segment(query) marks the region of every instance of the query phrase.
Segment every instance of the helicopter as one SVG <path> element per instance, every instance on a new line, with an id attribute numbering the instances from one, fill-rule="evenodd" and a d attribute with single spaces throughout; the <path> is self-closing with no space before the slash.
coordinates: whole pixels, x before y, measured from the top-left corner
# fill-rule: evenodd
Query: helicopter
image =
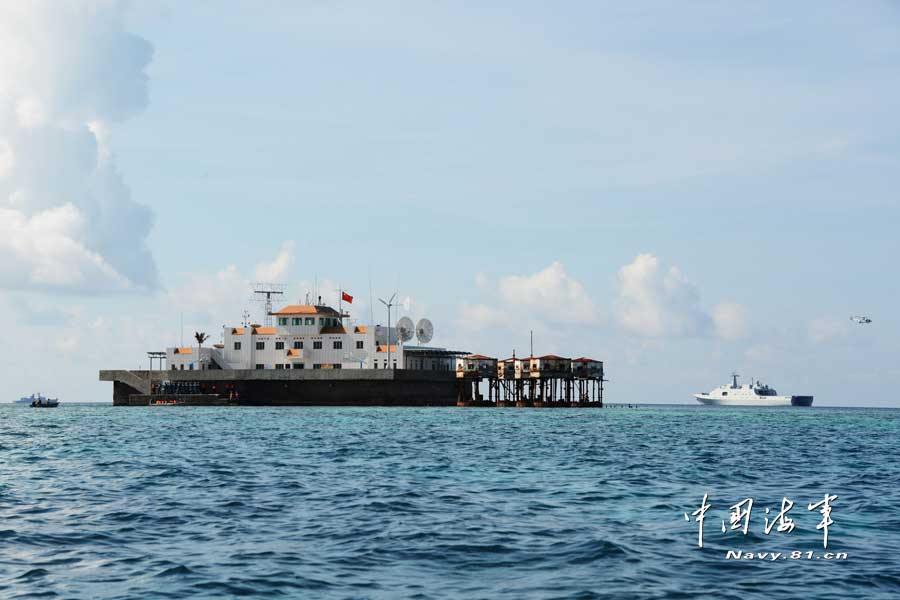
<path id="1" fill-rule="evenodd" d="M 866 316 L 856 315 L 850 317 L 851 320 L 859 324 L 867 324 L 872 323 L 872 319 Z"/>

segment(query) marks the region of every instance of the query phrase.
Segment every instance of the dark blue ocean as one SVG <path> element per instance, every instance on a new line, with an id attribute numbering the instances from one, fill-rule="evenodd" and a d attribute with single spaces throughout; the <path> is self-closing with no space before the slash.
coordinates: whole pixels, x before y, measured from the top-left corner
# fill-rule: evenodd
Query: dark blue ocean
<path id="1" fill-rule="evenodd" d="M 241 596 L 315 598 L 836 598 L 900 598 L 900 409 L 733 409 L 694 407 L 590 409 L 192 408 L 116 408 L 98 405 L 64 405 L 52 411 L 7 405 L 0 406 L 0 598 L 202 598 Z M 785 496 L 793 502 L 794 531 L 763 533 L 767 507 L 773 520 Z M 730 528 L 729 506 L 753 498 L 747 534 Z M 828 550 L 823 549 L 822 514 L 807 507 L 833 494 Z M 704 548 L 698 548 L 698 523 L 684 519 L 699 508 L 705 492 L 711 504 L 704 519 Z M 725 559 L 728 551 L 767 553 L 764 559 Z M 798 552 L 805 558 L 769 560 L 771 552 Z M 824 552 L 846 553 L 846 558 L 824 558 Z"/>

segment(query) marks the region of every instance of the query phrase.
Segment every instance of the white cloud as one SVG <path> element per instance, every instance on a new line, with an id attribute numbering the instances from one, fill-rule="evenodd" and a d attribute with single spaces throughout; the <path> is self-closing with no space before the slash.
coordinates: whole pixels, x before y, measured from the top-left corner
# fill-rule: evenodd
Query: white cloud
<path id="1" fill-rule="evenodd" d="M 463 335 L 449 333 L 446 339 L 459 347 L 484 353 L 496 353 L 508 356 L 515 349 L 527 353 L 530 343 L 530 331 L 534 334 L 535 352 L 572 353 L 579 355 L 596 354 L 596 337 L 591 332 L 602 323 L 602 314 L 581 282 L 569 275 L 561 262 L 555 262 L 532 274 L 503 276 L 493 280 L 485 276 L 475 276 L 476 287 L 485 298 L 476 302 L 463 302 L 460 306 L 455 329 Z"/>
<path id="2" fill-rule="evenodd" d="M 130 288 L 132 284 L 106 261 L 103 256 L 85 246 L 82 242 L 85 220 L 81 212 L 70 203 L 39 212 L 30 217 L 17 210 L 0 208 L 0 282 L 3 287 L 22 289 L 44 289 L 90 291 L 94 292 L 122 290 Z"/>
<path id="3" fill-rule="evenodd" d="M 598 318 L 597 308 L 581 283 L 568 275 L 562 263 L 554 262 L 546 268 L 531 275 L 514 275 L 501 278 L 498 285 L 500 295 L 506 306 L 522 311 L 531 311 L 537 317 L 550 321 L 562 322 L 591 323 L 596 322 Z"/>
<path id="4" fill-rule="evenodd" d="M 0 288 L 88 292 L 158 287 L 156 267 L 145 241 L 152 224 L 152 213 L 144 206 L 135 203 L 116 168 L 108 145 L 109 125 L 141 112 L 147 104 L 147 77 L 144 71 L 152 56 L 152 45 L 124 30 L 124 10 L 122 2 L 57 2 L 39 1 L 0 3 L 0 204 L 4 221 L 0 235 Z"/>
<path id="5" fill-rule="evenodd" d="M 172 288 L 168 293 L 168 303 L 174 309 L 185 314 L 185 328 L 196 328 L 217 330 L 224 324 L 238 324 L 241 320 L 241 315 L 244 310 L 250 310 L 252 321 L 261 321 L 264 317 L 264 310 L 251 299 L 253 281 L 234 265 L 229 265 L 214 273 L 192 273 L 184 284 Z M 283 243 L 276 257 L 271 261 L 264 261 L 257 264 L 254 269 L 254 274 L 257 279 L 262 275 L 284 275 L 288 265 L 292 263 L 294 244 L 291 240 Z M 282 277 L 273 277 L 276 282 Z M 282 297 L 286 304 L 289 298 Z"/>
<path id="6" fill-rule="evenodd" d="M 713 318 L 717 334 L 722 338 L 726 340 L 734 340 L 741 339 L 747 336 L 748 332 L 748 319 L 746 307 L 740 304 L 734 303 L 723 303 L 716 306 L 713 311 Z"/>
<path id="7" fill-rule="evenodd" d="M 677 267 L 673 266 L 665 272 L 661 272 L 659 259 L 651 254 L 640 254 L 630 263 L 621 268 L 619 275 L 619 290 L 618 317 L 620 325 L 626 330 L 637 335 L 650 338 L 685 337 L 705 335 L 711 330 L 712 318 L 701 308 L 698 288 L 686 279 Z"/>
<path id="8" fill-rule="evenodd" d="M 270 262 L 264 262 L 257 265 L 255 271 L 256 280 L 262 282 L 284 282 L 293 259 L 294 241 L 286 241 L 282 245 L 278 254 L 274 260 Z"/>
<path id="9" fill-rule="evenodd" d="M 484 331 L 497 326 L 505 327 L 511 324 L 511 320 L 509 314 L 501 310 L 482 304 L 463 304 L 457 323 L 460 328 L 469 331 Z"/>

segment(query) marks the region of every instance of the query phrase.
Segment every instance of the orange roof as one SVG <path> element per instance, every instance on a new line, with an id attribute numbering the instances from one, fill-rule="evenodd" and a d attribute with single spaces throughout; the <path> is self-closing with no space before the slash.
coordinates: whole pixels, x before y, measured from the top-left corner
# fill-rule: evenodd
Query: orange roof
<path id="1" fill-rule="evenodd" d="M 287 352 L 287 356 L 298 357 L 300 356 L 300 351 L 297 349 L 288 349 Z"/>
<path id="2" fill-rule="evenodd" d="M 309 315 L 322 314 L 334 316 L 339 316 L 338 312 L 332 308 L 324 305 L 319 306 L 309 305 L 289 305 L 272 314 L 281 316 L 292 315 Z"/>
<path id="3" fill-rule="evenodd" d="M 569 360 L 569 359 L 555 355 L 549 354 L 550 355 L 546 355 L 538 357 L 534 357 L 535 359 L 540 360 Z"/>
<path id="4" fill-rule="evenodd" d="M 213 347 L 221 349 L 224 348 L 224 344 L 217 343 L 213 345 L 215 346 Z"/>
<path id="5" fill-rule="evenodd" d="M 245 332 L 245 328 L 243 327 L 236 327 L 232 329 L 232 335 L 243 335 Z"/>
<path id="6" fill-rule="evenodd" d="M 581 358 L 577 358 L 573 359 L 573 362 L 592 362 L 601 363 L 602 361 L 584 357 L 579 357 Z"/>
<path id="7" fill-rule="evenodd" d="M 311 305 L 289 305 L 274 313 L 274 314 L 279 315 L 309 314 L 316 314 L 317 312 L 316 307 Z"/>
<path id="8" fill-rule="evenodd" d="M 347 332 L 343 326 L 336 326 L 334 327 L 323 327 L 320 332 L 322 334 L 346 334 Z"/>
<path id="9" fill-rule="evenodd" d="M 377 346 L 376 352 L 387 352 L 387 346 L 383 346 L 379 345 L 380 346 Z M 397 352 L 396 351 L 396 345 L 390 345 L 390 351 L 393 353 Z"/>
<path id="10" fill-rule="evenodd" d="M 497 360 L 494 358 L 478 354 L 474 354 L 466 357 L 466 359 L 475 360 Z"/>
<path id="11" fill-rule="evenodd" d="M 354 330 L 354 333 L 359 333 L 363 334 L 367 333 L 368 330 L 367 326 L 356 326 Z"/>
<path id="12" fill-rule="evenodd" d="M 276 327 L 256 327 L 252 332 L 252 334 L 257 335 L 272 335 L 276 334 Z"/>
<path id="13" fill-rule="evenodd" d="M 192 348 L 190 347 L 182 347 L 178 348 L 175 348 L 174 354 L 192 354 Z"/>

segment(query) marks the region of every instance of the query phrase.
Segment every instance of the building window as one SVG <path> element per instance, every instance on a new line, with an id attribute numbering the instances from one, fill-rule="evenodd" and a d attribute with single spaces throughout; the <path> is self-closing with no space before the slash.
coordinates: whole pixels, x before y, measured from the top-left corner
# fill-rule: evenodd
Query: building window
<path id="1" fill-rule="evenodd" d="M 314 341 L 313 344 L 313 349 L 322 349 L 322 342 L 320 341 Z"/>
<path id="2" fill-rule="evenodd" d="M 264 350 L 265 348 L 265 342 L 256 342 L 256 350 Z"/>
<path id="3" fill-rule="evenodd" d="M 364 341 L 360 340 L 359 340 L 357 341 L 356 342 L 356 349 L 363 349 L 364 347 Z"/>
<path id="4" fill-rule="evenodd" d="M 264 369 L 264 365 L 262 364 L 256 364 L 255 367 L 255 369 L 259 370 L 263 370 Z"/>
<path id="5" fill-rule="evenodd" d="M 303 349 L 303 342 L 301 341 L 294 341 L 293 344 L 293 348 L 296 349 Z"/>
<path id="6" fill-rule="evenodd" d="M 305 325 L 309 326 L 314 325 L 315 325 L 315 318 L 310 317 L 306 317 L 308 318 L 305 318 Z"/>
<path id="7" fill-rule="evenodd" d="M 304 364 L 302 363 L 294 363 L 293 366 L 294 369 L 304 369 Z"/>
<path id="8" fill-rule="evenodd" d="M 283 350 L 284 348 L 284 342 L 282 341 L 276 341 L 275 345 L 275 349 L 278 350 Z"/>
<path id="9" fill-rule="evenodd" d="M 332 368 L 335 369 L 342 369 L 342 364 L 338 363 L 334 364 L 333 364 Z"/>
<path id="10" fill-rule="evenodd" d="M 234 342 L 234 350 L 241 350 L 241 342 Z"/>
<path id="11" fill-rule="evenodd" d="M 313 367 L 314 371 L 315 370 L 321 369 L 322 365 L 320 364 L 314 364 Z"/>
<path id="12" fill-rule="evenodd" d="M 288 318 L 286 317 L 279 317 L 278 320 L 278 325 L 280 325 L 284 326 L 288 325 Z"/>
<path id="13" fill-rule="evenodd" d="M 283 370 L 283 364 L 276 364 L 275 367 L 276 370 Z"/>
<path id="14" fill-rule="evenodd" d="M 292 321 L 292 325 L 294 326 L 298 326 L 302 325 L 302 318 L 293 318 Z"/>
<path id="15" fill-rule="evenodd" d="M 334 341 L 333 344 L 333 349 L 342 349 L 342 341 Z"/>

